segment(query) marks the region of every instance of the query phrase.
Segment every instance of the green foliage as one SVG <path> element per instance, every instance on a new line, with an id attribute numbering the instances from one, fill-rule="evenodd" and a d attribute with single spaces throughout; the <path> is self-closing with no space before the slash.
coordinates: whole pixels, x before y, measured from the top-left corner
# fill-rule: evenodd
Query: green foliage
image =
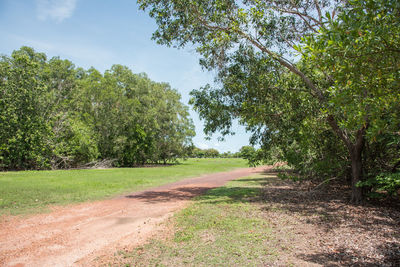
<path id="1" fill-rule="evenodd" d="M 328 176 L 351 177 L 352 191 L 352 201 L 359 202 L 362 198 L 362 191 L 354 185 L 361 180 L 392 168 L 398 162 L 399 146 L 386 140 L 397 139 L 398 133 L 400 102 L 400 64 L 400 39 L 399 2 L 395 0 L 308 1 L 233 1 L 227 0 L 205 1 L 182 1 L 139 0 L 142 9 L 147 10 L 159 26 L 152 37 L 159 43 L 180 47 L 190 44 L 194 45 L 201 56 L 200 65 L 209 70 L 216 70 L 217 89 L 208 85 L 193 91 L 191 103 L 205 121 L 205 132 L 211 134 L 218 131 L 225 135 L 231 133 L 232 120 L 237 119 L 253 133 L 252 143 L 260 143 L 265 156 L 271 148 L 278 150 L 280 159 L 299 169 L 305 175 L 323 179 Z"/>
<path id="2" fill-rule="evenodd" d="M 56 168 L 61 168 L 76 167 L 89 162 L 96 160 L 99 155 L 97 144 L 96 136 L 91 128 L 77 118 L 67 118 L 63 121 L 57 121 L 58 125 L 56 125 L 57 131 L 57 136 L 54 141 L 54 145 L 53 150 L 54 154 L 52 160 L 52 166 Z"/>
<path id="3" fill-rule="evenodd" d="M 221 156 L 218 150 L 212 148 L 208 149 L 202 149 L 195 147 L 194 147 L 191 152 L 190 155 L 191 157 L 198 158 L 216 158 L 221 157 Z"/>
<path id="4" fill-rule="evenodd" d="M 330 80 L 325 94 L 329 102 L 324 107 L 324 112 L 335 115 L 339 126 L 352 140 L 356 140 L 357 130 L 364 128 L 363 168 L 364 176 L 367 180 L 358 182 L 358 184 L 367 186 L 369 190 L 376 191 L 383 190 L 390 194 L 394 193 L 389 188 L 391 175 L 385 174 L 395 168 L 399 161 L 400 141 L 398 131 L 399 127 L 400 93 L 400 67 L 398 63 L 400 59 L 400 23 L 398 19 L 400 6 L 398 1 L 371 0 L 363 1 L 349 1 L 347 6 L 343 7 L 335 20 L 329 18 L 326 27 L 322 28 L 319 33 L 307 36 L 304 40 L 304 46 L 302 50 L 303 59 L 310 65 L 318 65 L 318 70 L 327 74 Z"/>
<path id="5" fill-rule="evenodd" d="M 261 163 L 265 163 L 266 161 L 265 153 L 264 150 L 260 149 L 257 149 L 257 151 L 254 147 L 250 146 L 242 146 L 239 151 L 238 153 L 239 157 L 240 157 L 247 160 L 249 165 L 251 166 L 255 166 Z"/>
<path id="6" fill-rule="evenodd" d="M 249 159 L 253 157 L 256 152 L 255 148 L 251 146 L 242 146 L 239 151 L 239 155 L 243 158 L 245 159 Z"/>
<path id="7" fill-rule="evenodd" d="M 185 157 L 195 132 L 187 107 L 181 103 L 179 93 L 168 84 L 152 82 L 145 74 L 134 74 L 129 68 L 119 65 L 113 66 L 103 74 L 92 68 L 87 71 L 76 67 L 69 60 L 62 60 L 56 57 L 48 60 L 44 54 L 35 52 L 32 48 L 22 47 L 19 51 L 14 51 L 11 57 L 3 56 L 0 61 L 0 122 L 2 126 L 0 130 L 0 169 L 35 169 L 79 167 L 96 160 L 110 159 L 118 166 L 130 166 L 171 161 L 176 161 L 178 157 Z"/>
<path id="8" fill-rule="evenodd" d="M 400 36 L 399 5 L 398 1 L 374 0 L 361 1 L 355 0 L 348 3 L 349 7 L 342 9 L 336 20 L 329 19 L 327 26 L 322 28 L 320 33 L 307 36 L 304 40 L 303 59 L 312 64 L 318 64 L 318 70 L 329 74 L 331 81 L 326 91 L 329 100 L 325 108 L 326 113 L 337 114 L 340 127 L 350 130 L 356 130 L 363 126 L 368 124 L 367 137 L 373 141 L 376 137 L 384 132 L 390 132 L 397 129 L 399 121 L 398 112 L 400 100 L 400 67 L 398 63 L 400 59 Z"/>
<path id="9" fill-rule="evenodd" d="M 0 168 L 4 169 L 8 168 L 13 169 L 24 169 L 28 168 L 37 169 L 49 167 L 49 155 L 51 154 L 49 142 L 52 134 L 51 127 L 49 120 L 47 107 L 49 96 L 46 85 L 43 80 L 43 70 L 46 59 L 46 55 L 39 53 L 35 53 L 33 49 L 26 47 L 22 47 L 21 49 L 12 53 L 11 57 L 7 57 L 3 56 L 0 61 L 0 88 L 1 92 L 0 103 Z"/>
<path id="10" fill-rule="evenodd" d="M 223 158 L 233 158 L 237 157 L 236 154 L 237 153 L 233 153 L 230 151 L 226 151 L 228 152 L 224 152 L 220 154 L 220 157 Z"/>
<path id="11" fill-rule="evenodd" d="M 385 193 L 391 196 L 399 196 L 400 186 L 400 172 L 396 172 L 398 173 L 382 173 L 365 181 L 359 182 L 356 186 L 362 187 L 366 187 L 370 189 L 371 191 L 370 196 L 373 197 L 381 197 Z"/>

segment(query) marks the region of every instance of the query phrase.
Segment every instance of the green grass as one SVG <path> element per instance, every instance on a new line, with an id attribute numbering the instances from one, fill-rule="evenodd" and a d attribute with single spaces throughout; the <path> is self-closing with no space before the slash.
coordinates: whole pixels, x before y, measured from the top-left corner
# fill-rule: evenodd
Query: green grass
<path id="1" fill-rule="evenodd" d="M 181 164 L 164 167 L 142 168 L 121 168 L 88 170 L 25 171 L 15 172 L 0 172 L 0 214 L 14 214 L 34 213 L 46 211 L 49 205 L 60 205 L 99 199 L 103 199 L 128 192 L 132 192 L 172 182 L 188 177 L 194 177 L 203 174 L 230 170 L 239 167 L 246 167 L 246 161 L 239 159 L 191 159 L 181 162 Z"/>
<path id="2" fill-rule="evenodd" d="M 171 222 L 174 226 L 174 235 L 169 238 L 151 240 L 149 243 L 130 252 L 121 252 L 116 257 L 117 265 L 125 264 L 125 266 L 264 266 L 267 262 L 272 262 L 278 257 L 278 253 L 274 248 L 276 244 L 276 238 L 268 224 L 259 205 L 254 202 L 258 197 L 262 185 L 267 177 L 259 175 L 240 179 L 230 182 L 225 186 L 208 191 L 205 195 L 197 198 L 194 204 L 175 215 Z"/>

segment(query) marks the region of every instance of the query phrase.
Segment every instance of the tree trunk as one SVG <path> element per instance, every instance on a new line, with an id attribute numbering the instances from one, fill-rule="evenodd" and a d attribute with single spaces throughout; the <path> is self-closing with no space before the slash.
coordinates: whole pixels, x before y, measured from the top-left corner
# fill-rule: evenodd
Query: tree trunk
<path id="1" fill-rule="evenodd" d="M 357 131 L 355 143 L 349 146 L 351 162 L 352 172 L 352 184 L 351 182 L 352 189 L 351 202 L 358 204 L 363 201 L 364 193 L 363 195 L 364 189 L 356 186 L 358 182 L 363 181 L 363 174 L 362 157 L 362 153 L 364 148 L 365 142 L 365 133 L 366 127 L 364 127 L 358 131 Z"/>
<path id="2" fill-rule="evenodd" d="M 358 204 L 363 201 L 364 193 L 363 195 L 364 190 L 360 187 L 356 186 L 359 181 L 363 181 L 363 174 L 362 153 L 364 149 L 365 141 L 365 134 L 369 124 L 368 122 L 359 129 L 356 133 L 354 144 L 349 137 L 348 133 L 344 130 L 340 129 L 335 119 L 332 115 L 328 115 L 327 119 L 334 132 L 340 137 L 345 144 L 348 149 L 350 155 L 351 161 L 352 174 L 351 181 L 352 191 L 351 198 L 351 202 Z"/>
<path id="3" fill-rule="evenodd" d="M 356 187 L 357 183 L 363 180 L 362 155 L 362 149 L 358 148 L 360 147 L 354 146 L 352 150 L 351 152 L 350 150 L 351 158 L 352 175 L 351 182 L 352 191 L 351 198 L 351 202 L 357 204 L 359 204 L 363 199 L 363 191 L 361 187 Z"/>

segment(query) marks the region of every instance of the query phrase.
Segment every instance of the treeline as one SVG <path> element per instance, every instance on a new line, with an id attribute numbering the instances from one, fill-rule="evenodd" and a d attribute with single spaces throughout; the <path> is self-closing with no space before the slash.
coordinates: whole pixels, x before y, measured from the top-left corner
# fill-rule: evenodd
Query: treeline
<path id="1" fill-rule="evenodd" d="M 225 152 L 221 153 L 216 149 L 213 148 L 203 149 L 195 147 L 194 147 L 190 150 L 189 155 L 189 157 L 196 158 L 237 158 L 239 157 L 238 153 Z"/>
<path id="2" fill-rule="evenodd" d="M 35 52 L 33 48 L 23 47 L 8 56 L 1 56 L 0 64 L 0 170 L 10 170 L 63 168 L 79 167 L 98 161 L 107 159 L 115 166 L 131 166 L 149 163 L 165 163 L 185 156 L 195 134 L 193 124 L 189 116 L 188 108 L 180 102 L 180 94 L 166 83 L 159 83 L 152 81 L 144 74 L 134 74 L 129 68 L 119 65 L 114 65 L 103 74 L 93 68 L 87 70 L 75 67 L 72 62 L 55 57 L 48 60 L 45 54 Z"/>
<path id="3" fill-rule="evenodd" d="M 229 151 L 221 153 L 216 149 L 213 148 L 203 149 L 194 146 L 189 149 L 188 156 L 194 158 L 242 158 L 248 160 L 250 165 L 256 165 L 260 160 L 259 155 L 264 153 L 265 152 L 260 149 L 256 150 L 254 147 L 250 146 L 242 146 L 238 152 L 233 152 Z"/>
<path id="4" fill-rule="evenodd" d="M 189 155 L 193 158 L 217 158 L 221 157 L 221 156 L 220 152 L 216 149 L 211 148 L 207 149 L 203 149 L 195 147 L 193 147 L 190 151 Z"/>

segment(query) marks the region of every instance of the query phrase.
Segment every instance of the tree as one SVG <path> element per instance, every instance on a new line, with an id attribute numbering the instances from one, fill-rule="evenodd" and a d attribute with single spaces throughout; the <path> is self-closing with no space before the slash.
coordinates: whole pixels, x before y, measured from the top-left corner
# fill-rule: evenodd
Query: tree
<path id="1" fill-rule="evenodd" d="M 192 150 L 192 151 L 191 155 L 196 158 L 215 158 L 220 157 L 220 155 L 219 151 L 213 148 L 206 149 L 202 149 L 195 147 Z"/>
<path id="2" fill-rule="evenodd" d="M 208 70 L 216 69 L 219 73 L 216 80 L 224 87 L 220 90 L 207 86 L 200 90 L 193 92 L 194 99 L 192 103 L 206 121 L 205 131 L 209 133 L 220 131 L 224 134 L 229 134 L 232 119 L 238 117 L 245 123 L 250 125 L 256 137 L 266 143 L 281 133 L 273 131 L 283 127 L 270 127 L 271 121 L 259 117 L 263 115 L 277 118 L 276 121 L 282 122 L 286 116 L 281 113 L 284 109 L 273 109 L 274 105 L 266 101 L 277 99 L 283 105 L 282 99 L 288 98 L 292 100 L 289 106 L 294 107 L 290 122 L 299 117 L 303 125 L 295 124 L 304 130 L 315 128 L 310 126 L 320 121 L 327 125 L 329 133 L 334 135 L 331 140 L 340 139 L 344 144 L 351 162 L 352 178 L 352 202 L 359 203 L 363 197 L 363 191 L 355 185 L 363 179 L 364 169 L 362 165 L 367 132 L 373 123 L 368 116 L 357 116 L 355 121 L 352 115 L 362 107 L 369 111 L 367 101 L 356 102 L 364 98 L 365 92 L 358 87 L 352 87 L 348 95 L 353 96 L 346 108 L 355 111 L 347 115 L 332 90 L 336 86 L 342 91 L 348 91 L 345 83 L 337 82 L 346 77 L 339 78 L 325 65 L 328 61 L 321 60 L 315 55 L 311 61 L 306 53 L 311 53 L 314 44 L 308 36 L 321 36 L 322 41 L 329 31 L 340 35 L 341 29 L 335 27 L 335 23 L 344 21 L 353 10 L 357 12 L 364 26 L 373 20 L 374 8 L 378 5 L 380 14 L 388 24 L 396 27 L 392 31 L 388 26 L 384 34 L 398 36 L 397 1 L 335 1 L 259 1 L 255 0 L 239 2 L 228 0 L 196 1 L 174 0 L 169 1 L 151 0 L 139 0 L 142 9 L 149 11 L 149 15 L 155 19 L 158 27 L 153 37 L 159 44 L 171 45 L 182 47 L 190 44 L 195 45 L 198 53 L 202 56 L 201 65 Z M 382 51 L 387 56 L 397 58 L 396 37 L 387 39 L 390 43 Z M 241 92 L 244 88 L 257 98 L 248 100 Z M 350 26 L 358 17 L 352 16 L 346 25 Z M 304 58 L 299 62 L 294 53 L 299 53 Z M 319 129 L 319 137 L 327 134 L 325 130 Z M 254 110 L 255 119 L 248 116 L 250 110 Z M 290 125 L 284 124 L 286 132 L 290 132 Z M 301 132 L 303 136 L 311 136 L 316 134 Z M 239 103 L 244 105 L 232 107 L 231 103 Z M 296 107 L 294 98 L 300 97 Z M 299 46 L 304 39 L 305 47 Z M 257 116 L 255 111 L 264 111 Z M 323 43 L 329 45 L 336 40 Z M 390 8 L 383 7 L 390 2 Z M 243 61 L 247 61 L 245 65 L 239 65 Z M 256 84 L 261 80 L 263 86 Z M 389 11 L 388 15 L 380 10 Z M 263 99 L 264 94 L 270 98 Z M 306 106 L 305 112 L 300 108 Z M 373 35 L 381 33 L 373 31 Z"/>
<path id="3" fill-rule="evenodd" d="M 223 158 L 233 158 L 233 153 L 230 151 L 225 152 L 221 153 L 220 157 Z"/>
<path id="4" fill-rule="evenodd" d="M 0 62 L 0 162 L 0 169 L 22 169 L 29 168 L 36 169 L 45 168 L 50 165 L 49 158 L 51 151 L 51 146 L 49 141 L 51 138 L 51 123 L 49 120 L 48 103 L 49 95 L 46 85 L 42 79 L 46 56 L 41 53 L 36 53 L 33 49 L 26 47 L 22 47 L 21 49 L 12 53 L 11 57 L 2 56 Z"/>
<path id="5" fill-rule="evenodd" d="M 77 167 L 97 159 L 98 155 L 97 141 L 97 137 L 94 132 L 92 125 L 84 123 L 83 118 L 77 111 L 78 103 L 82 100 L 77 97 L 79 88 L 78 86 L 80 79 L 81 70 L 76 69 L 74 64 L 68 60 L 63 60 L 57 57 L 54 57 L 47 61 L 44 68 L 43 80 L 47 86 L 49 100 L 47 106 L 49 122 L 51 120 L 52 136 L 50 140 L 52 152 L 51 163 L 51 168 L 66 168 Z"/>
<path id="6" fill-rule="evenodd" d="M 102 75 L 94 69 L 89 70 L 87 77 L 83 80 L 81 85 L 85 91 L 83 98 L 84 102 L 80 113 L 88 113 L 89 122 L 93 121 L 95 131 L 99 137 L 99 149 L 101 158 L 117 159 L 117 163 L 121 166 L 129 166 L 161 161 L 165 163 L 184 156 L 186 152 L 185 147 L 191 145 L 191 139 L 194 135 L 193 124 L 189 116 L 188 109 L 180 101 L 180 95 L 166 83 L 157 83 L 152 81 L 144 74 L 133 74 L 129 68 L 119 65 L 114 65 Z"/>
<path id="7" fill-rule="evenodd" d="M 320 34 L 311 35 L 306 38 L 302 49 L 303 59 L 311 64 L 317 64 L 317 69 L 325 74 L 330 81 L 326 93 L 328 101 L 324 110 L 337 121 L 337 125 L 333 129 L 344 142 L 349 152 L 352 164 L 353 188 L 368 177 L 364 165 L 366 161 L 366 148 L 368 140 L 374 144 L 377 137 L 387 133 L 398 137 L 396 133 L 399 123 L 400 66 L 398 63 L 400 59 L 400 29 L 399 12 L 400 4 L 396 1 L 368 0 L 366 1 L 349 1 L 349 8 L 343 8 L 335 21 L 327 14 L 328 22 L 326 27 L 321 28 Z M 357 188 L 355 199 L 361 199 L 361 188 Z"/>
<path id="8" fill-rule="evenodd" d="M 119 65 L 113 66 L 103 74 L 93 68 L 86 70 L 77 67 L 71 62 L 57 57 L 47 60 L 45 54 L 35 52 L 32 48 L 24 47 L 14 52 L 11 57 L 3 56 L 0 60 L 0 144 L 0 169 L 37 169 L 78 167 L 97 160 L 110 159 L 117 166 L 132 166 L 140 164 L 176 161 L 178 157 L 185 157 L 191 144 L 191 140 L 194 135 L 194 127 L 189 115 L 187 107 L 181 103 L 179 93 L 167 84 L 153 82 L 144 74 L 134 74 L 129 68 Z"/>
<path id="9" fill-rule="evenodd" d="M 194 148 L 192 152 L 193 157 L 198 158 L 204 158 L 205 156 L 205 151 L 202 149 L 195 147 Z"/>
<path id="10" fill-rule="evenodd" d="M 239 151 L 241 157 L 245 159 L 249 159 L 253 157 L 255 155 L 256 151 L 254 147 L 250 146 L 242 146 Z"/>
<path id="11" fill-rule="evenodd" d="M 219 157 L 219 151 L 213 148 L 208 148 L 210 149 L 205 149 L 204 152 L 205 157 L 208 158 L 215 158 Z"/>
<path id="12" fill-rule="evenodd" d="M 170 87 L 170 85 L 165 83 L 155 85 L 153 95 L 155 96 L 153 106 L 157 106 L 157 111 L 155 114 L 157 121 L 156 128 L 154 129 L 155 137 L 155 151 L 159 160 L 166 164 L 167 161 L 173 161 L 180 157 L 186 156 L 186 147 L 190 146 L 192 137 L 195 135 L 193 123 L 189 116 L 188 108 L 180 102 L 180 96 L 178 92 Z"/>

